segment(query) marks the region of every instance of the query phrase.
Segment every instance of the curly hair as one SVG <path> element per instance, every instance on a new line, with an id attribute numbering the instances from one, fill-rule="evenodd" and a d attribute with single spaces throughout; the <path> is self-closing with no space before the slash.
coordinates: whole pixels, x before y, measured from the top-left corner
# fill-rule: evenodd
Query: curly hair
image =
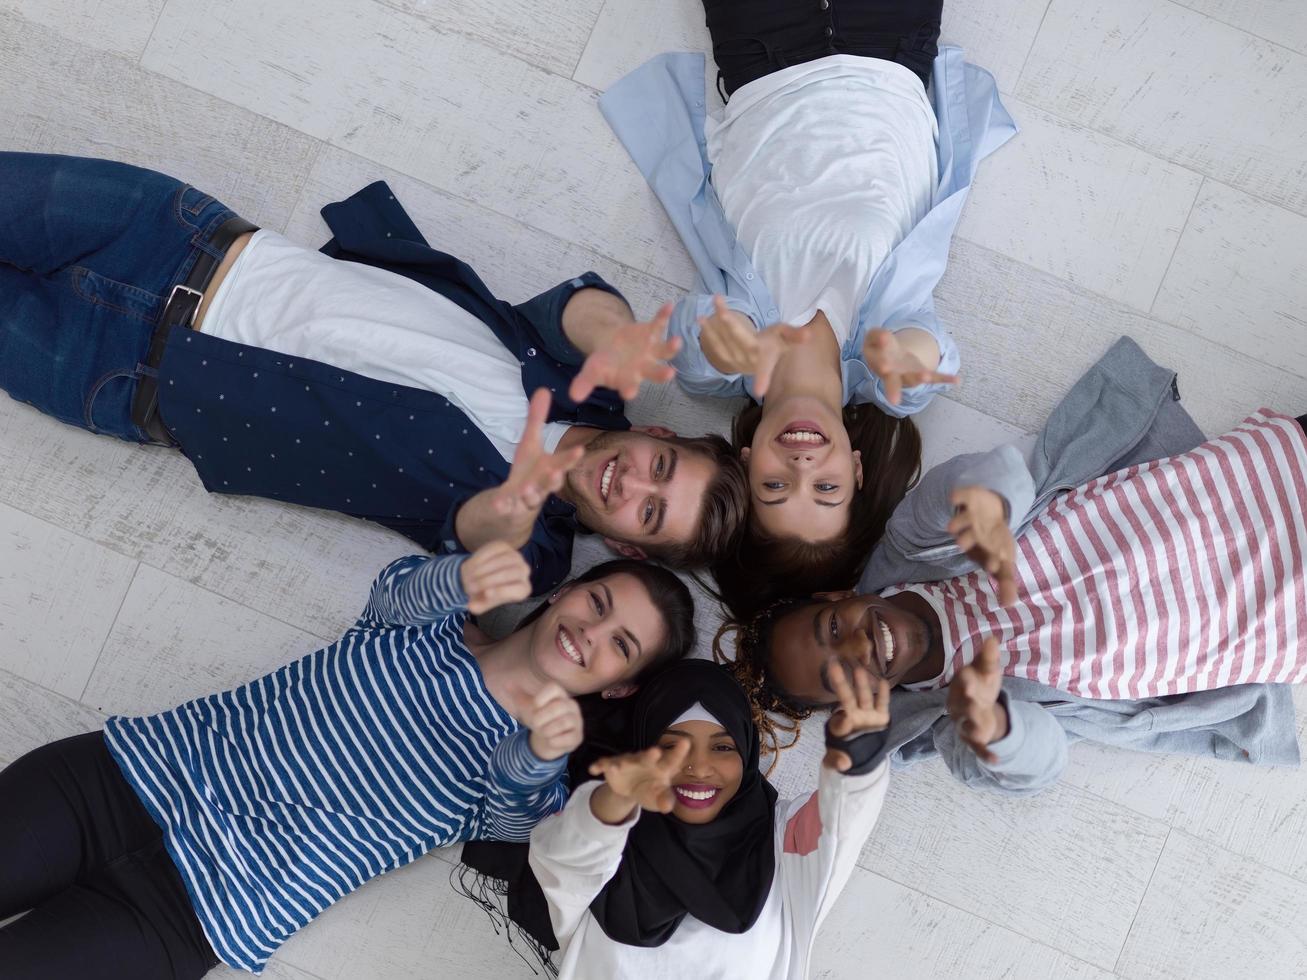
<path id="1" fill-rule="evenodd" d="M 820 601 L 812 598 L 785 598 L 773 602 L 746 622 L 727 621 L 718 630 L 713 641 L 713 658 L 731 673 L 747 694 L 764 749 L 773 755 L 768 772 L 774 767 L 780 753 L 796 744 L 801 734 L 801 722 L 829 705 L 796 698 L 775 685 L 770 676 L 773 631 L 778 620 L 784 615 Z M 734 635 L 734 656 L 727 652 L 727 638 Z"/>

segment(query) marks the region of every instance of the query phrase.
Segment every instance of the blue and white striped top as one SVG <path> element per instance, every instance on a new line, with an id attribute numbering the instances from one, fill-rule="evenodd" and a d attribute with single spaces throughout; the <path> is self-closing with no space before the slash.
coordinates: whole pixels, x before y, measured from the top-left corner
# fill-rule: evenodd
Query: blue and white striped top
<path id="1" fill-rule="evenodd" d="M 257 973 L 286 939 L 337 900 L 377 875 L 405 865 L 435 847 L 470 839 L 526 840 L 532 827 L 566 802 L 565 759 L 544 763 L 529 750 L 528 733 L 492 698 L 463 636 L 466 599 L 457 576 L 464 557 L 411 557 L 394 562 L 377 577 L 365 613 L 338 642 L 236 690 L 198 699 L 156 716 L 109 719 L 105 740 L 124 774 L 160 826 L 207 937 L 222 962 Z"/>

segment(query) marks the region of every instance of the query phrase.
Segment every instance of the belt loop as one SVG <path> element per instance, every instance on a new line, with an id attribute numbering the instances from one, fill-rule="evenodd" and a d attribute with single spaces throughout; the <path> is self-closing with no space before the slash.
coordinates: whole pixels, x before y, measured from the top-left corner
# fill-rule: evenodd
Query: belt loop
<path id="1" fill-rule="evenodd" d="M 719 69 L 716 75 L 716 85 L 717 91 L 724 104 L 729 101 L 729 97 L 725 90 L 723 72 Z"/>

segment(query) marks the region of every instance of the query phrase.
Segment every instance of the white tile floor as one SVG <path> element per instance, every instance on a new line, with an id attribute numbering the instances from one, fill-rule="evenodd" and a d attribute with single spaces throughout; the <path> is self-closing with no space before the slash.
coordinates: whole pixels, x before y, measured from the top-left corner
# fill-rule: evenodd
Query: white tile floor
<path id="1" fill-rule="evenodd" d="M 179 174 L 261 223 L 315 245 L 325 236 L 317 208 L 384 176 L 431 240 L 469 259 L 506 297 L 519 298 L 591 267 L 622 286 L 641 314 L 693 284 L 691 267 L 661 211 L 596 112 L 598 91 L 650 55 L 672 47 L 707 48 L 698 0 L 225 0 L 0 0 L 0 147 L 109 156 Z M 1024 134 L 985 165 L 960 228 L 938 303 L 963 346 L 965 385 L 925 418 L 930 459 L 1032 432 L 1077 375 L 1123 332 L 1180 373 L 1188 407 L 1210 433 L 1259 405 L 1307 412 L 1307 5 L 1293 0 L 950 0 L 943 35 L 993 71 Z M 1037 799 L 1011 801 L 964 792 L 935 764 L 900 775 L 851 885 L 821 936 L 817 974 L 824 978 L 1271 978 L 1307 975 L 1307 775 L 1078 747 L 1062 785 Z M 209 497 L 179 456 L 91 437 L 0 398 L 0 765 L 46 740 L 91 728 L 108 712 L 144 712 L 247 679 L 333 637 L 355 615 L 373 573 L 407 548 L 401 538 L 347 519 L 250 500 Z M 289 942 L 268 973 L 279 980 L 529 976 L 476 910 L 447 888 L 452 853 L 440 853 L 360 890 Z M 728 405 L 693 402 L 671 389 L 643 393 L 635 414 L 692 429 L 723 427 Z M 792 791 L 811 781 L 811 752 L 787 757 L 777 779 Z"/>

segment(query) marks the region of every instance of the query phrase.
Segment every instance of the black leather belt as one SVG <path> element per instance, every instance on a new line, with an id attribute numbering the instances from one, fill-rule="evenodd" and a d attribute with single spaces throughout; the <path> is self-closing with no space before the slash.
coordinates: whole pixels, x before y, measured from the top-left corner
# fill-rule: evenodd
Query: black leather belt
<path id="1" fill-rule="evenodd" d="M 158 408 L 158 369 L 172 329 L 178 325 L 190 330 L 206 289 L 230 246 L 242 234 L 258 230 L 257 226 L 239 217 L 233 217 L 221 224 L 209 238 L 208 244 L 217 254 L 204 251 L 199 254 L 186 280 L 173 287 L 152 337 L 133 399 L 131 410 L 132 421 L 157 443 L 172 446 L 176 443 L 160 416 Z"/>

